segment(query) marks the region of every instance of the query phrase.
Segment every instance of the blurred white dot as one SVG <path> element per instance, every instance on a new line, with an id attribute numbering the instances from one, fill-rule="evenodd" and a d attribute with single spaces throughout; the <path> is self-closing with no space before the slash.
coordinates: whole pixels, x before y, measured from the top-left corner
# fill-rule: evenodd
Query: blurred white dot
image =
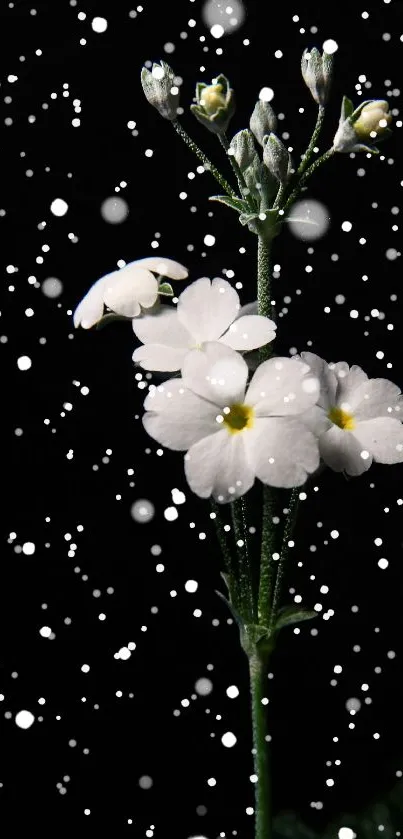
<path id="1" fill-rule="evenodd" d="M 338 839 L 355 839 L 356 835 L 351 828 L 347 827 L 341 827 L 338 832 Z"/>
<path id="2" fill-rule="evenodd" d="M 213 27 L 218 26 L 223 30 L 222 34 L 229 34 L 237 30 L 243 23 L 245 16 L 245 12 L 243 4 L 240 0 L 232 0 L 227 4 L 219 2 L 216 0 L 209 0 L 204 5 L 202 11 L 202 19 L 204 23 L 209 29 L 213 37 L 222 37 L 214 35 L 212 31 Z"/>
<path id="3" fill-rule="evenodd" d="M 55 198 L 52 202 L 50 206 L 50 210 L 55 216 L 60 217 L 64 216 L 68 210 L 68 204 L 64 200 L 60 198 Z"/>
<path id="4" fill-rule="evenodd" d="M 229 698 L 235 698 L 239 696 L 239 690 L 235 685 L 231 685 L 226 689 L 226 693 Z"/>
<path id="5" fill-rule="evenodd" d="M 30 358 L 27 356 L 22 356 L 17 359 L 17 365 L 20 370 L 28 370 L 32 366 L 32 362 Z"/>
<path id="6" fill-rule="evenodd" d="M 388 560 L 385 558 L 381 558 L 378 562 L 378 567 L 382 569 L 383 570 L 387 568 L 389 564 Z"/>
<path id="7" fill-rule="evenodd" d="M 151 777 L 146 775 L 140 777 L 139 782 L 139 786 L 143 789 L 149 789 L 153 786 L 153 781 Z"/>
<path id="8" fill-rule="evenodd" d="M 353 698 L 349 698 L 346 702 L 346 707 L 349 712 L 353 712 L 355 713 L 360 710 L 361 706 L 361 702 L 359 698 L 351 697 Z"/>
<path id="9" fill-rule="evenodd" d="M 330 217 L 328 209 L 318 201 L 311 200 L 296 202 L 287 218 L 290 232 L 297 238 L 304 241 L 312 241 L 321 238 L 326 232 L 330 223 Z"/>
<path id="10" fill-rule="evenodd" d="M 118 224 L 123 222 L 126 218 L 129 212 L 128 204 L 125 200 L 119 197 L 109 197 L 102 202 L 101 209 L 101 214 L 104 220 L 113 224 Z"/>
<path id="11" fill-rule="evenodd" d="M 221 741 L 224 746 L 228 748 L 231 748 L 236 744 L 237 740 L 236 736 L 231 732 L 225 732 L 221 738 Z"/>
<path id="12" fill-rule="evenodd" d="M 24 555 L 33 555 L 35 551 L 35 544 L 32 542 L 25 542 L 22 547 L 22 551 Z"/>
<path id="13" fill-rule="evenodd" d="M 54 298 L 59 297 L 63 290 L 63 285 L 61 281 L 57 278 L 49 277 L 42 282 L 41 289 L 44 295 L 49 298 Z"/>
<path id="14" fill-rule="evenodd" d="M 211 693 L 213 689 L 213 685 L 210 679 L 206 678 L 207 677 L 202 677 L 197 680 L 194 687 L 197 693 L 202 696 L 205 696 Z"/>
<path id="15" fill-rule="evenodd" d="M 93 31 L 98 33 L 102 33 L 106 31 L 108 24 L 107 20 L 105 18 L 101 17 L 94 17 L 91 24 Z"/>
<path id="16" fill-rule="evenodd" d="M 211 27 L 210 32 L 212 36 L 213 37 L 217 39 L 221 38 L 224 34 L 224 29 L 222 25 L 220 24 L 215 24 Z"/>
<path id="17" fill-rule="evenodd" d="M 392 261 L 398 258 L 399 254 L 400 255 L 398 251 L 394 248 L 391 248 L 387 249 L 386 254 L 385 254 L 387 259 Z"/>
<path id="18" fill-rule="evenodd" d="M 197 581 L 193 580 L 187 580 L 185 584 L 185 589 L 188 593 L 192 593 L 196 592 L 198 588 L 198 584 Z"/>
<path id="19" fill-rule="evenodd" d="M 274 96 L 274 92 L 271 88 L 267 87 L 264 87 L 260 90 L 259 95 L 259 99 L 262 101 L 270 102 L 273 98 Z"/>
<path id="20" fill-rule="evenodd" d="M 154 504 L 153 506 L 152 502 L 146 499 L 140 499 L 133 503 L 130 512 L 132 517 L 136 522 L 147 523 L 154 517 L 155 511 Z"/>
<path id="21" fill-rule="evenodd" d="M 15 716 L 15 721 L 16 725 L 22 729 L 29 729 L 35 720 L 34 716 L 30 711 L 24 710 L 20 710 Z"/>
<path id="22" fill-rule="evenodd" d="M 175 45 L 171 42 L 168 42 L 164 44 L 164 51 L 167 53 L 173 53 L 175 49 Z"/>
<path id="23" fill-rule="evenodd" d="M 205 245 L 210 247 L 214 245 L 216 240 L 214 236 L 210 234 L 207 234 L 204 238 L 204 243 Z"/>
<path id="24" fill-rule="evenodd" d="M 178 517 L 178 512 L 176 508 L 177 507 L 169 507 L 164 510 L 164 518 L 168 521 L 173 521 L 177 519 Z"/>
<path id="25" fill-rule="evenodd" d="M 338 49 L 338 45 L 336 41 L 332 39 L 328 39 L 323 42 L 323 49 L 327 54 L 331 54 L 335 53 Z"/>
<path id="26" fill-rule="evenodd" d="M 352 228 L 352 223 L 349 221 L 344 221 L 341 226 L 341 229 L 345 232 L 350 232 Z"/>

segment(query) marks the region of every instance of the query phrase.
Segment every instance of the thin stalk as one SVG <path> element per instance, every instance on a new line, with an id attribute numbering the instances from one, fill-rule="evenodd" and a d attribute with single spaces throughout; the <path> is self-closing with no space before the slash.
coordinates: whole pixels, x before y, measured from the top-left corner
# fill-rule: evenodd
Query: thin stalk
<path id="1" fill-rule="evenodd" d="M 226 180 L 211 162 L 209 159 L 190 137 L 177 120 L 172 120 L 171 123 L 178 134 L 185 143 L 191 150 L 202 162 L 206 170 L 210 172 L 229 196 L 233 198 L 238 198 L 237 194 Z"/>
<path id="2" fill-rule="evenodd" d="M 251 570 L 249 565 L 247 543 L 244 536 L 241 501 L 238 499 L 230 504 L 235 539 L 236 543 L 242 540 L 245 544 L 241 546 L 236 545 L 239 559 L 238 566 L 239 571 L 238 575 L 239 585 L 239 589 L 242 599 L 241 603 L 243 612 L 242 616 L 248 622 L 253 622 L 254 616 L 254 606 L 252 588 Z"/>
<path id="3" fill-rule="evenodd" d="M 297 171 L 297 175 L 302 175 L 306 168 L 312 156 L 313 150 L 316 145 L 323 123 L 325 114 L 325 108 L 320 105 L 316 122 L 314 130 L 310 141 L 306 151 L 302 157 L 302 159 Z"/>
<path id="4" fill-rule="evenodd" d="M 252 721 L 254 756 L 254 768 L 257 779 L 255 786 L 255 839 L 272 839 L 272 814 L 270 780 L 270 767 L 268 743 L 265 738 L 267 733 L 266 709 L 261 700 L 266 696 L 266 670 L 268 657 L 263 658 L 256 653 L 249 658 L 250 689 L 251 693 Z"/>
<path id="5" fill-rule="evenodd" d="M 272 557 L 273 549 L 273 526 L 272 522 L 273 512 L 273 497 L 271 488 L 263 484 L 262 519 L 261 554 L 260 559 L 259 591 L 258 602 L 258 616 L 259 622 L 265 626 L 269 626 L 271 611 L 271 605 L 273 585 L 273 561 Z"/>
<path id="6" fill-rule="evenodd" d="M 270 619 L 270 628 L 272 628 L 275 622 L 281 593 L 281 587 L 286 563 L 290 549 L 288 544 L 293 533 L 297 518 L 299 506 L 299 496 L 301 487 L 294 487 L 292 491 L 289 504 L 287 520 L 285 525 L 280 558 L 278 562 L 276 580 L 274 590 L 272 608 Z"/>
<path id="7" fill-rule="evenodd" d="M 283 208 L 284 216 L 286 216 L 288 211 L 298 196 L 305 183 L 314 172 L 335 153 L 333 147 L 325 152 L 321 157 L 314 161 L 311 165 L 302 175 L 295 188 L 287 200 Z"/>
<path id="8" fill-rule="evenodd" d="M 271 292 L 270 288 L 271 274 L 271 242 L 259 235 L 258 240 L 258 257 L 257 261 L 258 283 L 258 314 L 268 317 L 271 317 Z M 271 346 L 268 344 L 259 350 L 259 357 L 261 362 L 267 360 L 271 354 Z"/>

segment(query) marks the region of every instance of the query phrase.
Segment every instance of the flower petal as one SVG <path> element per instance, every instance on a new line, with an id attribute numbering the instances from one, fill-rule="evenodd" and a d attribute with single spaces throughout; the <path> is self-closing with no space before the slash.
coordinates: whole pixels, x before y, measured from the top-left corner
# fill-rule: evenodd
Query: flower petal
<path id="1" fill-rule="evenodd" d="M 132 356 L 133 361 L 140 366 L 143 370 L 166 372 L 174 372 L 180 370 L 182 363 L 187 352 L 187 348 L 179 348 L 171 347 L 161 344 L 148 343 L 137 348 L 134 352 Z"/>
<path id="2" fill-rule="evenodd" d="M 338 381 L 335 373 L 324 360 L 314 353 L 308 352 L 302 352 L 300 358 L 310 366 L 312 374 L 319 379 L 320 391 L 317 403 L 319 406 L 327 410 L 336 404 L 336 394 Z"/>
<path id="3" fill-rule="evenodd" d="M 258 302 L 259 301 L 255 300 L 241 307 L 239 311 L 236 319 L 237 319 L 246 315 L 258 315 Z"/>
<path id="4" fill-rule="evenodd" d="M 316 437 L 320 437 L 325 432 L 332 427 L 332 422 L 328 417 L 327 413 L 323 408 L 318 405 L 314 405 L 299 415 L 298 419 L 308 428 L 309 428 Z"/>
<path id="5" fill-rule="evenodd" d="M 225 344 L 236 350 L 243 351 L 255 349 L 260 347 L 268 343 L 274 339 L 276 335 L 276 326 L 274 322 L 265 317 L 257 315 L 244 315 L 233 322 L 226 333 L 219 339 L 221 343 Z"/>
<path id="6" fill-rule="evenodd" d="M 237 293 L 228 282 L 220 278 L 215 278 L 212 282 L 207 278 L 201 278 L 190 285 L 181 293 L 177 306 L 179 320 L 188 330 L 194 338 L 194 343 L 201 343 L 205 341 L 215 341 L 223 334 L 235 318 L 240 308 L 239 297 Z"/>
<path id="7" fill-rule="evenodd" d="M 219 342 L 207 342 L 202 344 L 201 350 L 193 350 L 187 353 L 181 368 L 182 376 L 188 388 L 201 396 L 214 402 L 217 406 L 222 408 L 234 403 L 243 402 L 248 372 L 248 367 L 240 354 Z"/>
<path id="8" fill-rule="evenodd" d="M 363 446 L 358 440 L 352 432 L 341 429 L 336 425 L 332 425 L 332 427 L 322 435 L 319 440 L 319 449 L 321 457 L 330 468 L 337 472 L 345 471 L 348 475 L 357 476 L 368 470 L 372 462 L 372 456 L 370 452 L 368 458 L 366 454 L 362 457 L 361 452 L 366 451 Z"/>
<path id="9" fill-rule="evenodd" d="M 218 408 L 190 391 L 185 387 L 182 378 L 169 380 L 150 391 L 144 402 L 145 413 L 142 419 L 147 433 L 162 445 L 177 451 L 186 450 L 195 443 L 209 435 L 221 430 L 216 418 Z"/>
<path id="10" fill-rule="evenodd" d="M 286 417 L 270 417 L 268 418 L 257 418 L 253 428 L 244 433 L 247 448 L 250 454 L 250 460 L 255 463 L 256 476 L 264 483 L 274 487 L 280 487 L 289 488 L 303 484 L 309 474 L 315 471 L 319 464 L 319 455 L 317 438 L 298 420 Z"/>
<path id="11" fill-rule="evenodd" d="M 130 264 L 147 269 L 159 275 L 167 277 L 176 280 L 182 280 L 188 277 L 188 271 L 185 266 L 171 259 L 164 258 L 159 256 L 152 256 L 137 260 Z"/>
<path id="12" fill-rule="evenodd" d="M 354 365 L 350 368 L 344 362 L 340 362 L 334 366 L 334 371 L 337 378 L 336 405 L 344 410 L 348 412 L 355 412 L 355 408 L 358 404 L 357 399 L 357 394 L 360 388 L 366 384 L 369 380 L 367 374 L 359 366 Z"/>
<path id="13" fill-rule="evenodd" d="M 190 348 L 194 342 L 191 335 L 179 321 L 176 308 L 162 304 L 155 314 L 145 314 L 132 322 L 133 332 L 142 343 L 154 343 L 163 344 L 170 347 L 177 347 Z"/>
<path id="14" fill-rule="evenodd" d="M 391 464 L 403 462 L 403 426 L 399 420 L 388 417 L 377 417 L 377 418 L 366 420 L 358 423 L 353 433 L 362 448 L 368 451 L 372 454 L 375 461 L 386 464 Z"/>
<path id="15" fill-rule="evenodd" d="M 317 378 L 311 375 L 309 366 L 301 361 L 284 357 L 274 357 L 259 365 L 253 376 L 245 397 L 245 403 L 254 406 L 257 416 L 283 416 L 301 413 L 315 404 L 319 390 L 319 383 Z"/>
<path id="16" fill-rule="evenodd" d="M 135 317 L 139 312 L 139 304 L 147 308 L 153 305 L 158 295 L 158 285 L 157 281 L 150 271 L 143 268 L 138 268 L 136 263 L 131 263 L 120 270 L 113 282 L 106 283 L 104 289 L 104 303 L 113 311 L 127 317 Z"/>
<path id="17" fill-rule="evenodd" d="M 352 407 L 356 421 L 367 420 L 377 417 L 386 417 L 398 419 L 403 419 L 403 400 L 400 392 L 400 388 L 388 380 L 381 378 L 368 380 L 362 383 L 351 396 Z"/>
<path id="18" fill-rule="evenodd" d="M 246 434 L 242 432 L 235 434 L 230 434 L 225 428 L 216 433 L 204 438 L 190 448 L 189 452 L 185 456 L 185 474 L 192 491 L 201 497 L 206 498 L 212 495 L 217 502 L 222 503 L 230 502 L 244 494 L 252 487 L 255 477 L 253 466 L 249 459 L 245 441 Z"/>
<path id="19" fill-rule="evenodd" d="M 116 277 L 118 272 L 112 272 L 95 282 L 81 301 L 73 313 L 73 321 L 76 328 L 80 326 L 85 329 L 89 329 L 102 318 L 104 308 L 103 295 L 105 283 L 108 281 L 113 282 L 111 278 Z"/>

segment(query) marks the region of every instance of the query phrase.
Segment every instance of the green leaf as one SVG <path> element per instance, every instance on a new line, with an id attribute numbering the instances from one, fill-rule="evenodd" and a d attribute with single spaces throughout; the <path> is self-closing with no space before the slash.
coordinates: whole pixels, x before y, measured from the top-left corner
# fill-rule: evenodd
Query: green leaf
<path id="1" fill-rule="evenodd" d="M 242 619 L 231 603 L 229 601 L 219 590 L 215 590 L 215 592 L 220 598 L 224 602 L 231 613 L 239 628 L 242 630 L 244 625 Z"/>
<path id="2" fill-rule="evenodd" d="M 103 328 L 109 324 L 116 321 L 132 321 L 132 318 L 121 315 L 116 314 L 111 312 L 105 315 L 98 321 L 96 325 L 96 329 L 98 330 Z"/>
<path id="3" fill-rule="evenodd" d="M 247 202 L 241 199 L 233 198 L 223 195 L 224 196 L 218 195 L 214 196 L 210 196 L 209 199 L 211 201 L 217 201 L 226 205 L 240 213 L 248 212 L 246 211 L 249 209 Z"/>
<path id="4" fill-rule="evenodd" d="M 276 620 L 275 629 L 279 631 L 282 627 L 298 623 L 318 617 L 318 612 L 311 610 L 307 610 L 294 606 L 287 606 L 280 609 Z"/>
<path id="5" fill-rule="evenodd" d="M 170 297 L 174 296 L 174 292 L 172 287 L 170 283 L 164 282 L 159 286 L 158 290 L 158 294 L 160 294 L 164 296 L 170 296 Z"/>

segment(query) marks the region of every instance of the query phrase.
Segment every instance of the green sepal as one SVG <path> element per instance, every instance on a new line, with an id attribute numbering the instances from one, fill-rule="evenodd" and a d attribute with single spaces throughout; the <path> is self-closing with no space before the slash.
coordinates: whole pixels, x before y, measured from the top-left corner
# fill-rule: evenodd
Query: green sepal
<path id="1" fill-rule="evenodd" d="M 343 121 L 347 120 L 354 112 L 354 106 L 352 101 L 348 97 L 344 96 L 343 97 L 341 109 L 341 115 L 340 119 Z"/>
<path id="2" fill-rule="evenodd" d="M 209 199 L 211 201 L 217 201 L 226 205 L 235 210 L 239 213 L 243 213 L 247 212 L 249 208 L 247 202 L 241 199 L 233 198 L 223 195 L 217 195 L 215 196 L 210 196 Z"/>
<path id="3" fill-rule="evenodd" d="M 170 283 L 164 282 L 159 286 L 158 290 L 158 294 L 171 297 L 174 296 L 174 291 Z"/>
<path id="4" fill-rule="evenodd" d="M 208 86 L 207 85 L 206 83 L 197 82 L 196 85 L 196 99 L 198 103 L 200 100 L 201 94 L 203 90 L 204 89 Z"/>
<path id="5" fill-rule="evenodd" d="M 275 624 L 275 630 L 278 631 L 285 626 L 296 624 L 308 620 L 312 619 L 318 616 L 318 612 L 311 610 L 307 610 L 294 606 L 286 606 L 279 610 Z"/>
<path id="6" fill-rule="evenodd" d="M 103 316 L 96 324 L 96 330 L 101 329 L 115 321 L 132 321 L 133 319 L 126 316 L 116 314 L 111 312 Z"/>
<path id="7" fill-rule="evenodd" d="M 226 605 L 231 613 L 240 630 L 243 631 L 244 624 L 241 617 L 230 602 L 219 590 L 215 590 L 215 592 Z"/>

